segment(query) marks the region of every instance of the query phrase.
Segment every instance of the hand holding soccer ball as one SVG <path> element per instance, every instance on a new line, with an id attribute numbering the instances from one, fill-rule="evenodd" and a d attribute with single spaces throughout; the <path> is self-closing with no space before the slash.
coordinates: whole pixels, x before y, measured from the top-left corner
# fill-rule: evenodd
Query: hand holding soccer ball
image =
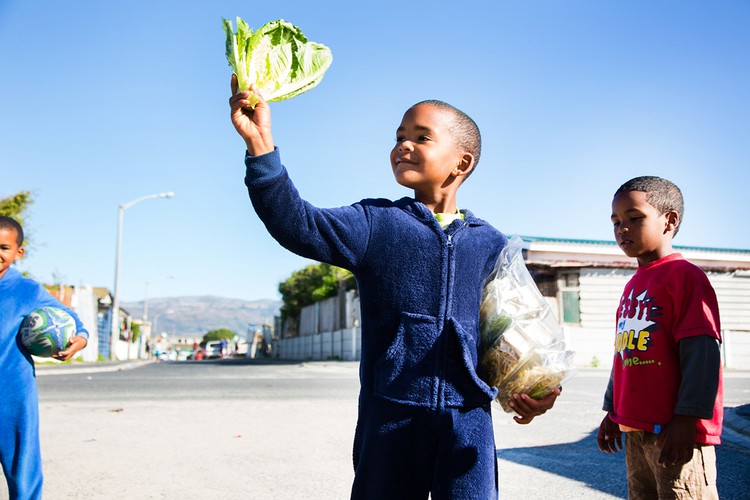
<path id="1" fill-rule="evenodd" d="M 50 357 L 63 361 L 70 359 L 73 355 L 84 347 L 87 342 L 83 336 L 76 336 L 76 327 L 75 320 L 63 309 L 52 307 L 45 307 L 33 311 L 23 320 L 20 329 L 21 342 L 32 355 L 42 357 Z"/>

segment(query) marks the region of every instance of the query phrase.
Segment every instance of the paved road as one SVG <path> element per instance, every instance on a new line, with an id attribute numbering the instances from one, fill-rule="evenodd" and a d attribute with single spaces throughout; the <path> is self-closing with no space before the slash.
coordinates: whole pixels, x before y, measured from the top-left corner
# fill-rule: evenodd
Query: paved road
<path id="1" fill-rule="evenodd" d="M 155 363 L 121 371 L 70 369 L 66 372 L 39 370 L 42 451 L 44 456 L 45 499 L 285 499 L 326 500 L 347 498 L 351 481 L 351 444 L 356 418 L 357 364 L 349 362 L 269 363 L 214 361 Z M 566 387 L 554 410 L 527 426 L 519 426 L 497 406 L 494 417 L 501 481 L 501 498 L 550 499 L 601 499 L 626 498 L 623 452 L 611 457 L 597 451 L 593 434 L 603 414 L 598 409 L 608 373 L 600 370 L 582 370 Z M 747 440 L 740 437 L 735 442 L 728 441 L 718 449 L 721 499 L 749 498 L 750 480 L 745 472 L 750 456 Z M 733 372 L 726 376 L 727 407 L 750 403 L 750 372 Z M 1 485 L 0 498 L 8 494 Z"/>

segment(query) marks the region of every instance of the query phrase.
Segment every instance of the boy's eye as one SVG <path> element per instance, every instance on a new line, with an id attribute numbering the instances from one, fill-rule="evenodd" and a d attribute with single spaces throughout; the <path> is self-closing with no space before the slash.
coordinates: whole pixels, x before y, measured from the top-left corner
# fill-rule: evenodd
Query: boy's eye
<path id="1" fill-rule="evenodd" d="M 404 138 L 403 136 L 396 136 L 396 142 L 403 142 Z"/>

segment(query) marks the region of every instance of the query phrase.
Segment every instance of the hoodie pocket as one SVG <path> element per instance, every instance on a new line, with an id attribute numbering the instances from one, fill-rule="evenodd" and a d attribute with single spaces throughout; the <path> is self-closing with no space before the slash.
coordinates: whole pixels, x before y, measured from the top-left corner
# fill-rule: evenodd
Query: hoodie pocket
<path id="1" fill-rule="evenodd" d="M 453 335 L 449 336 L 445 366 L 445 378 L 444 393 L 445 405 L 457 407 L 484 405 L 492 401 L 497 395 L 497 388 L 491 387 L 478 375 L 479 364 L 478 359 L 478 329 L 475 322 L 461 323 L 450 317 L 447 328 Z"/>
<path id="2" fill-rule="evenodd" d="M 438 382 L 437 348 L 436 341 L 439 336 L 436 317 L 409 313 L 402 313 L 401 320 L 393 342 L 375 365 L 374 382 L 375 395 L 397 402 L 417 406 L 433 406 L 437 400 Z"/>

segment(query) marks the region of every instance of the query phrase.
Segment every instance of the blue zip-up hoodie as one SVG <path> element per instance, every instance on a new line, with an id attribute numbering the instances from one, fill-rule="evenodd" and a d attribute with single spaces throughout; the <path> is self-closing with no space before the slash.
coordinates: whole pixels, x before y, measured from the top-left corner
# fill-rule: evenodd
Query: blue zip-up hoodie
<path id="1" fill-rule="evenodd" d="M 466 210 L 464 220 L 456 220 L 444 231 L 424 204 L 410 198 L 397 200 L 367 199 L 349 206 L 322 210 L 301 199 L 281 162 L 278 149 L 259 157 L 246 156 L 246 183 L 253 206 L 271 234 L 282 246 L 302 256 L 348 269 L 355 275 L 360 296 L 362 327 L 362 341 L 360 375 L 362 398 L 375 396 L 406 405 L 438 409 L 444 407 L 469 408 L 488 405 L 497 393 L 478 376 L 479 308 L 483 281 L 492 270 L 499 253 L 507 242 L 507 237 Z"/>

